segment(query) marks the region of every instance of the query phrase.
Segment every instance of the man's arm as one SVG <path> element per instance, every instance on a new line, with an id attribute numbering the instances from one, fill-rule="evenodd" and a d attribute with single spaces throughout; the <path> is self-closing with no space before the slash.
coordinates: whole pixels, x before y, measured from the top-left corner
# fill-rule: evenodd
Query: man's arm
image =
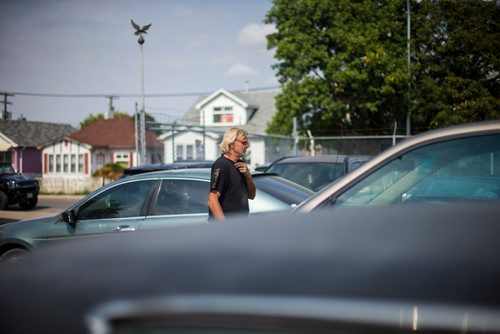
<path id="1" fill-rule="evenodd" d="M 225 217 L 222 209 L 219 202 L 220 192 L 215 191 L 211 191 L 209 194 L 208 199 L 208 205 L 215 219 L 220 220 L 225 220 Z"/>
<path id="2" fill-rule="evenodd" d="M 247 187 L 247 194 L 248 198 L 253 200 L 255 198 L 256 194 L 256 187 L 250 172 L 248 171 L 244 174 Z"/>

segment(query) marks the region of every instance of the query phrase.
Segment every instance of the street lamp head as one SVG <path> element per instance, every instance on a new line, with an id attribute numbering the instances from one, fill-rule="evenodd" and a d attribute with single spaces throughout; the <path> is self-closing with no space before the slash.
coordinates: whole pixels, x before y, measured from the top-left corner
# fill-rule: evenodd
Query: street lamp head
<path id="1" fill-rule="evenodd" d="M 143 37 L 141 35 L 138 40 L 138 43 L 141 45 L 143 45 L 145 41 Z"/>
<path id="2" fill-rule="evenodd" d="M 151 27 L 152 24 L 149 24 L 141 27 L 141 26 L 136 23 L 132 20 L 131 19 L 131 23 L 134 29 L 136 30 L 134 34 L 142 37 L 145 34 L 147 34 L 147 30 Z"/>

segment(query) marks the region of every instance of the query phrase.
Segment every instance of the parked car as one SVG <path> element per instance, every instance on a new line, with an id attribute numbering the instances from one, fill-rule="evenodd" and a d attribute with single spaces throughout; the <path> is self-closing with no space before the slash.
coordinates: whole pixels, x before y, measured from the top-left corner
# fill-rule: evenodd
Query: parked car
<path id="1" fill-rule="evenodd" d="M 365 155 L 355 155 L 351 156 L 341 155 L 323 155 L 319 156 L 289 156 L 278 159 L 268 166 L 264 171 L 270 173 L 275 173 L 294 182 L 302 185 L 314 191 L 318 191 L 326 185 L 358 167 L 363 163 L 371 158 L 371 156 Z"/>
<path id="2" fill-rule="evenodd" d="M 147 172 L 166 170 L 176 169 L 195 168 L 209 168 L 213 165 L 214 161 L 206 160 L 208 161 L 202 160 L 204 161 L 177 161 L 173 163 L 163 164 L 159 164 L 143 165 L 126 168 L 125 167 L 124 172 L 121 177 L 127 177 L 127 176 L 139 174 Z"/>
<path id="3" fill-rule="evenodd" d="M 7 206 L 11 205 L 18 204 L 21 209 L 29 210 L 35 207 L 38 201 L 39 187 L 38 181 L 29 176 L 18 173 L 16 173 L 11 163 L 0 162 L 0 210 L 4 210 Z"/>
<path id="4" fill-rule="evenodd" d="M 19 333 L 292 333 L 500 333 L 500 245 L 498 241 L 500 205 L 468 205 L 425 205 L 364 208 L 313 212 L 307 215 L 274 214 L 269 216 L 259 216 L 226 224 L 208 224 L 174 229 L 121 234 L 63 244 L 41 250 L 20 263 L 0 265 L 0 332 L 4 334 Z"/>
<path id="5" fill-rule="evenodd" d="M 139 174 L 118 180 L 99 189 L 77 202 L 59 215 L 5 224 L 0 227 L 0 261 L 15 261 L 25 256 L 26 252 L 65 240 L 112 233 L 171 227 L 184 225 L 206 223 L 208 216 L 208 198 L 210 178 L 210 169 L 181 169 Z M 314 193 L 310 190 L 275 175 L 261 174 L 254 177 L 257 189 L 256 198 L 249 201 L 250 211 L 252 215 L 284 210 L 289 210 Z"/>
<path id="6" fill-rule="evenodd" d="M 420 134 L 404 141 L 376 156 L 349 174 L 328 186 L 301 204 L 294 212 L 305 213 L 321 208 L 354 207 L 429 202 L 433 203 L 479 201 L 494 202 L 499 203 L 500 197 L 500 121 L 490 121 L 450 127 Z"/>

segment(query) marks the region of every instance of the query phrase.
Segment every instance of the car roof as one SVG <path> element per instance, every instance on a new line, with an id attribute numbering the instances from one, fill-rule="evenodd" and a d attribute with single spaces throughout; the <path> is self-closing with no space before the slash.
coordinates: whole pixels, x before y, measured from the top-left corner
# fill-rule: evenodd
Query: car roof
<path id="1" fill-rule="evenodd" d="M 422 206 L 362 208 L 316 212 L 305 215 L 280 214 L 236 220 L 222 224 L 212 224 L 114 235 L 109 237 L 89 238 L 44 249 L 20 263 L 6 267 L 0 264 L 1 321 L 0 329 L 16 329 L 20 332 L 31 331 L 84 333 L 82 316 L 101 303 L 121 298 L 135 298 L 147 296 L 218 294 L 223 295 L 319 297 L 348 300 L 394 301 L 417 306 L 424 304 L 458 305 L 489 308 L 498 311 L 500 307 L 500 262 L 499 223 L 500 207 L 496 205 L 428 205 Z M 58 314 L 57 322 L 51 315 Z M 34 311 L 26 312 L 27 307 Z"/>
<path id="2" fill-rule="evenodd" d="M 279 159 L 273 162 L 272 165 L 278 164 L 291 163 L 312 163 L 310 162 L 317 163 L 342 163 L 347 156 L 338 154 L 336 155 L 329 155 L 307 156 L 287 156 Z"/>

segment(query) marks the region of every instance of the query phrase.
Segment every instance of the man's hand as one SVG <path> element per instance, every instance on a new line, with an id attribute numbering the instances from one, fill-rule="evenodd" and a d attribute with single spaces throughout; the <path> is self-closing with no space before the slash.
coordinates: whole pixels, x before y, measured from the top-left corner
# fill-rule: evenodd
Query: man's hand
<path id="1" fill-rule="evenodd" d="M 239 172 L 244 174 L 249 173 L 249 171 L 246 163 L 242 162 L 237 162 L 233 165 L 239 170 Z"/>

